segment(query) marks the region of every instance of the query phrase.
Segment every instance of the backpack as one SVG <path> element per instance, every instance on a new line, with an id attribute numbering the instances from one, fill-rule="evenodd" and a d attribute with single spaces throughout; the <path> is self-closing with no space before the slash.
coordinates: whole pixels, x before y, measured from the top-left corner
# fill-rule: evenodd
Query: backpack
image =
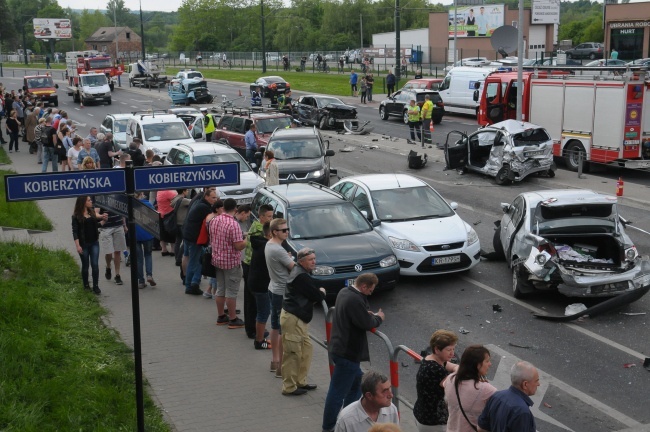
<path id="1" fill-rule="evenodd" d="M 169 233 L 176 233 L 177 229 L 177 213 L 180 206 L 182 202 L 182 198 L 176 202 L 174 207 L 172 211 L 164 216 L 162 220 L 164 230 Z"/>

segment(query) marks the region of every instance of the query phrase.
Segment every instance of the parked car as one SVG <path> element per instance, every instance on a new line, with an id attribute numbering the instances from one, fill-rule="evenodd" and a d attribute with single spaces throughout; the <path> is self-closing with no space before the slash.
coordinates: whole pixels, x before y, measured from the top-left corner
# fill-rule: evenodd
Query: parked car
<path id="1" fill-rule="evenodd" d="M 628 62 L 627 65 L 632 66 L 646 66 L 650 65 L 650 58 L 641 58 L 643 59 L 639 59 L 632 61 Z"/>
<path id="2" fill-rule="evenodd" d="M 607 66 L 618 67 L 623 67 L 627 65 L 627 62 L 617 59 L 603 59 L 599 60 L 595 60 L 584 65 L 584 66 L 589 67 L 603 67 Z"/>
<path id="3" fill-rule="evenodd" d="M 114 150 L 123 150 L 127 148 L 126 137 L 126 132 L 129 119 L 131 120 L 132 114 L 128 113 L 119 113 L 115 114 L 108 114 L 105 118 L 100 126 L 100 131 L 105 134 L 109 132 L 113 134 Z"/>
<path id="4" fill-rule="evenodd" d="M 280 183 L 314 182 L 329 186 L 330 180 L 330 157 L 336 153 L 329 149 L 329 141 L 323 139 L 316 127 L 311 128 L 301 128 L 279 129 L 273 132 L 266 147 L 260 147 L 260 151 L 256 156 L 260 162 L 260 176 L 265 178 L 266 172 L 261 161 L 263 152 L 267 149 L 273 151 L 278 167 Z"/>
<path id="5" fill-rule="evenodd" d="M 195 142 L 190 133 L 184 121 L 175 115 L 166 113 L 166 111 L 146 111 L 142 112 L 134 112 L 128 120 L 126 134 L 126 143 L 127 147 L 135 137 L 140 138 L 142 142 L 141 150 L 153 149 L 154 153 L 162 157 L 166 156 L 170 149 L 180 143 L 191 144 Z"/>
<path id="6" fill-rule="evenodd" d="M 494 239 L 494 250 L 504 257 L 512 270 L 512 288 L 514 297 L 518 298 L 537 290 L 556 291 L 571 297 L 608 297 L 639 289 L 650 285 L 650 259 L 640 257 L 635 246 L 625 232 L 625 226 L 630 223 L 619 216 L 616 197 L 597 193 L 589 190 L 564 189 L 526 192 L 517 196 L 511 204 L 502 203 L 503 217 L 497 224 Z"/>
<path id="7" fill-rule="evenodd" d="M 272 93 L 278 94 L 279 93 L 283 93 L 290 89 L 290 84 L 283 79 L 282 77 L 278 76 L 267 76 L 258 78 L 255 82 L 250 84 L 250 92 L 256 91 L 257 87 L 261 89 L 261 97 L 271 97 Z"/>
<path id="8" fill-rule="evenodd" d="M 283 113 L 275 112 L 253 113 L 247 109 L 227 108 L 223 113 L 212 136 L 212 141 L 227 144 L 245 156 L 246 151 L 245 142 L 245 134 L 250 128 L 250 124 L 255 124 L 257 129 L 256 134 L 257 143 L 258 147 L 267 145 L 271 134 L 277 129 L 284 129 L 291 126 L 293 119 L 290 115 Z"/>
<path id="9" fill-rule="evenodd" d="M 181 69 L 175 76 L 172 80 L 172 82 L 177 81 L 181 81 L 191 79 L 195 79 L 204 80 L 204 77 L 201 72 L 194 69 Z"/>
<path id="10" fill-rule="evenodd" d="M 461 60 L 458 60 L 455 64 L 447 66 L 443 69 L 445 73 L 448 72 L 455 67 L 462 66 L 477 66 L 475 67 L 487 66 L 492 62 L 485 57 L 472 57 L 468 58 L 465 58 Z"/>
<path id="11" fill-rule="evenodd" d="M 316 284 L 326 289 L 329 299 L 333 299 L 341 289 L 354 283 L 355 278 L 361 273 L 370 272 L 376 274 L 379 280 L 376 291 L 394 289 L 399 278 L 399 265 L 391 248 L 355 206 L 338 193 L 324 186 L 313 183 L 295 183 L 261 188 L 254 200 L 252 206 L 253 217 L 257 217 L 260 205 L 267 204 L 274 208 L 274 218 L 283 218 L 287 220 L 290 233 L 287 243 L 294 257 L 301 248 L 309 248 L 315 250 L 317 255 L 317 265 L 312 274 Z"/>
<path id="12" fill-rule="evenodd" d="M 448 134 L 444 149 L 447 169 L 459 169 L 481 173 L 495 178 L 495 182 L 500 185 L 504 185 L 521 180 L 534 173 L 545 173 L 550 177 L 554 177 L 556 168 L 552 153 L 553 141 L 547 131 L 542 127 L 530 123 L 511 120 L 507 120 L 482 128 L 468 136 L 458 131 L 453 131 Z"/>
<path id="13" fill-rule="evenodd" d="M 407 81 L 401 90 L 418 89 L 434 90 L 438 90 L 439 85 L 444 80 L 441 78 L 424 78 L 420 79 L 414 79 Z"/>
<path id="14" fill-rule="evenodd" d="M 377 174 L 346 177 L 331 187 L 354 204 L 371 222 L 377 231 L 391 246 L 399 262 L 401 275 L 419 276 L 464 271 L 476 266 L 480 261 L 480 244 L 478 236 L 474 229 L 460 218 L 455 211 L 458 205 L 454 202 L 449 204 L 428 184 L 417 178 L 402 174 Z"/>
<path id="15" fill-rule="evenodd" d="M 231 186 L 220 186 L 217 188 L 220 199 L 232 198 L 236 200 L 238 205 L 246 204 L 250 204 L 257 193 L 264 183 L 263 179 L 258 176 L 240 154 L 231 148 L 225 145 L 213 143 L 196 143 L 192 144 L 179 144 L 171 149 L 164 163 L 166 165 L 176 165 L 201 164 L 227 162 L 238 162 L 240 169 L 240 184 Z"/>
<path id="16" fill-rule="evenodd" d="M 306 95 L 300 97 L 294 108 L 299 121 L 308 125 L 314 125 L 322 129 L 332 128 L 337 129 L 343 128 L 343 122 L 357 119 L 357 112 L 355 107 L 346 104 L 336 97 L 319 95 Z"/>
<path id="17" fill-rule="evenodd" d="M 565 53 L 568 59 L 575 58 L 587 58 L 592 59 L 603 58 L 604 49 L 603 44 L 594 42 L 588 42 L 577 45 L 576 47 L 566 50 Z"/>
<path id="18" fill-rule="evenodd" d="M 409 90 L 401 90 L 396 92 L 389 97 L 380 102 L 379 111 L 379 115 L 382 120 L 388 120 L 390 116 L 395 116 L 400 118 L 406 125 L 408 122 L 408 109 L 411 100 L 415 100 L 420 109 L 425 101 L 427 94 L 433 104 L 432 121 L 436 124 L 440 123 L 445 113 L 444 104 L 441 97 L 437 91 L 427 90 L 411 89 Z"/>

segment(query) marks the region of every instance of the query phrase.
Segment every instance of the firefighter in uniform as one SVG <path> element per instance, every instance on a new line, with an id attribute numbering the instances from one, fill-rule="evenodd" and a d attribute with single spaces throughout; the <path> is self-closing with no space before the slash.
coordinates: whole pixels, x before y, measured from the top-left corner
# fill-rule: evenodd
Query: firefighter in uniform
<path id="1" fill-rule="evenodd" d="M 201 111 L 204 117 L 204 129 L 206 137 L 206 142 L 211 142 L 212 138 L 212 135 L 216 128 L 213 116 L 208 112 L 207 108 L 200 108 Z"/>

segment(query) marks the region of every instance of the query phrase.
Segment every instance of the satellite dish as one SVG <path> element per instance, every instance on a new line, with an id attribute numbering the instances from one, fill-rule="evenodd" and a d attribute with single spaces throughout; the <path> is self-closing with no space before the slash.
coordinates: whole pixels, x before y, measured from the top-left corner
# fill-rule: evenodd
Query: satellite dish
<path id="1" fill-rule="evenodd" d="M 491 44 L 494 50 L 498 52 L 504 58 L 513 53 L 517 50 L 518 29 L 512 26 L 506 25 L 497 28 L 493 33 L 491 37 Z"/>

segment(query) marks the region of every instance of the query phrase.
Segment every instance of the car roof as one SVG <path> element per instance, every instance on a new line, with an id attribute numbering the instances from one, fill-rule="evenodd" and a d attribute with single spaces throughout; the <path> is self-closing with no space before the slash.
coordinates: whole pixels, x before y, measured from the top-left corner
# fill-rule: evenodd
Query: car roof
<path id="1" fill-rule="evenodd" d="M 511 134 L 515 134 L 523 132 L 527 130 L 533 129 L 544 128 L 541 126 L 530 123 L 509 119 L 489 126 L 484 129 L 492 129 L 505 130 Z"/>
<path id="2" fill-rule="evenodd" d="M 109 114 L 106 116 L 110 116 L 116 119 L 128 119 L 133 117 L 133 115 L 129 113 L 116 113 L 114 114 Z"/>
<path id="3" fill-rule="evenodd" d="M 428 89 L 419 89 L 412 88 L 408 89 L 401 90 L 401 91 L 408 92 L 412 92 L 418 94 L 424 93 L 429 94 L 438 94 L 440 93 L 436 90 Z"/>
<path id="4" fill-rule="evenodd" d="M 324 186 L 310 183 L 290 183 L 275 186 L 265 187 L 271 194 L 280 198 L 287 203 L 288 208 L 312 207 L 314 204 L 319 205 L 329 203 L 346 202 L 346 200 L 338 193 Z"/>
<path id="5" fill-rule="evenodd" d="M 276 130 L 272 138 L 276 138 L 277 137 L 293 139 L 298 138 L 304 138 L 317 137 L 318 133 L 312 128 L 306 127 L 308 128 L 298 128 L 280 129 Z"/>
<path id="6" fill-rule="evenodd" d="M 172 148 L 187 149 L 191 150 L 194 156 L 198 156 L 212 154 L 221 154 L 238 153 L 236 150 L 229 146 L 223 144 L 215 143 L 210 143 L 198 142 L 196 143 L 178 144 Z"/>
<path id="7" fill-rule="evenodd" d="M 371 191 L 396 189 L 403 188 L 409 188 L 423 186 L 428 186 L 425 182 L 415 177 L 404 174 L 370 174 L 366 175 L 352 176 L 341 179 L 341 181 L 352 180 L 364 185 Z"/>
<path id="8" fill-rule="evenodd" d="M 140 115 L 136 116 L 132 116 L 134 120 L 139 121 L 143 123 L 160 123 L 173 122 L 178 121 L 183 122 L 183 120 L 179 118 L 176 114 L 155 114 L 157 115 L 150 114 Z M 137 116 L 141 116 L 138 120 Z"/>
<path id="9" fill-rule="evenodd" d="M 418 79 L 412 79 L 406 82 L 408 83 L 405 84 L 414 83 L 420 83 L 437 82 L 441 82 L 444 80 L 441 78 L 420 78 Z"/>
<path id="10" fill-rule="evenodd" d="M 543 190 L 526 192 L 522 194 L 529 202 L 537 203 L 550 200 L 546 205 L 551 206 L 561 206 L 571 204 L 616 204 L 617 198 L 612 195 L 601 194 L 591 190 L 581 189 L 558 189 L 556 190 Z"/>

